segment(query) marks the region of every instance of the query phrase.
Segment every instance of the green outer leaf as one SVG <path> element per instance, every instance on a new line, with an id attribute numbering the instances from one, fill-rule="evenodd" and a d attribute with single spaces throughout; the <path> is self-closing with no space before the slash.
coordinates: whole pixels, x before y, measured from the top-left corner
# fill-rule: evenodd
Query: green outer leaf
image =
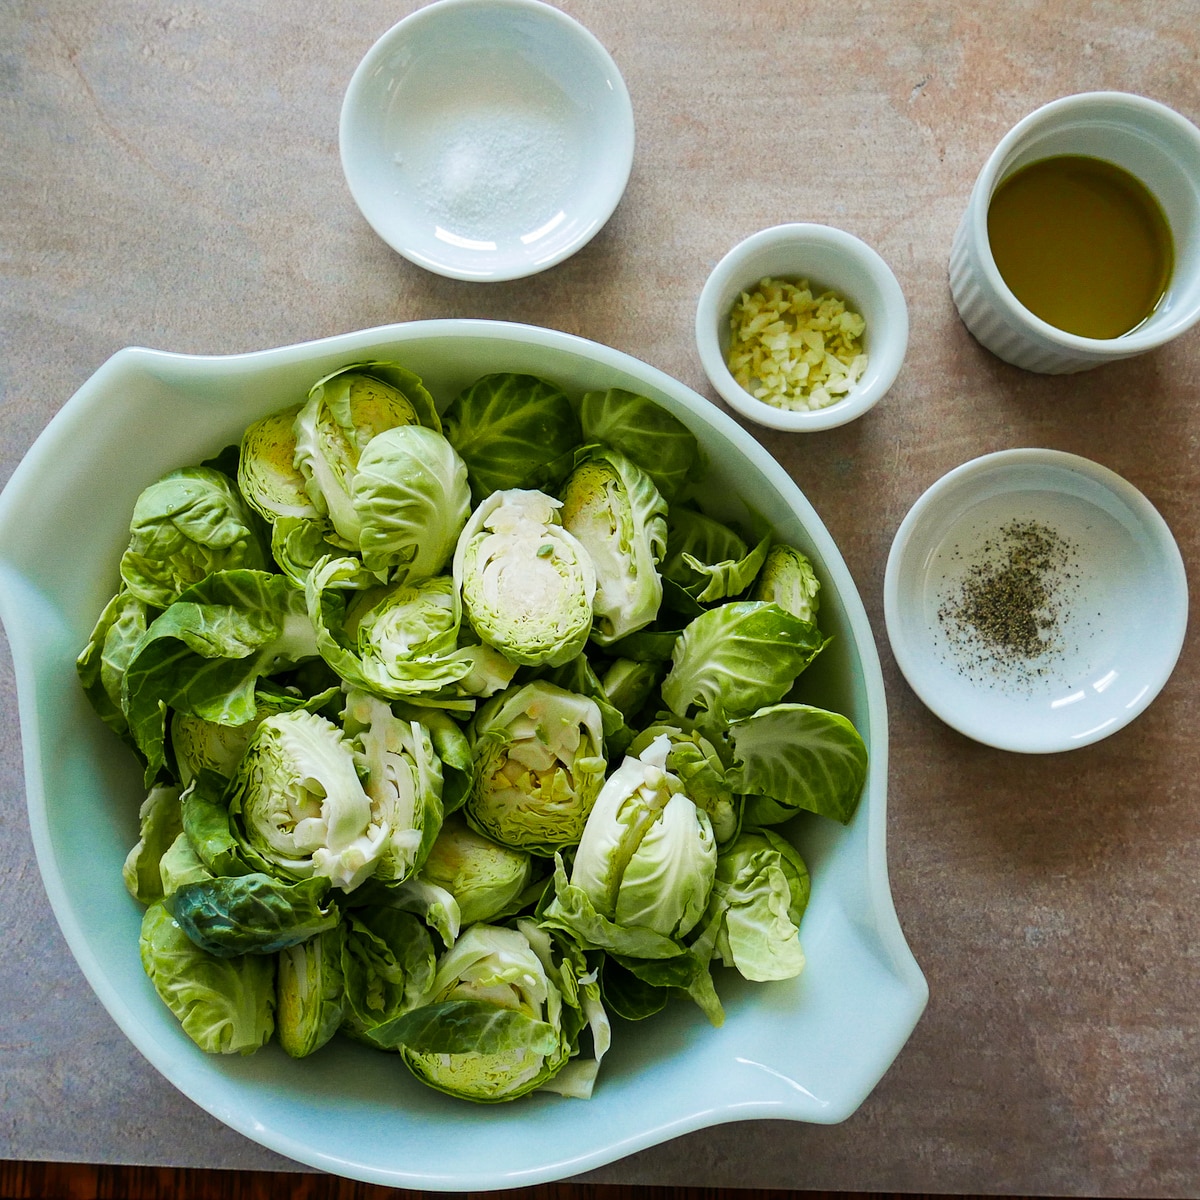
<path id="1" fill-rule="evenodd" d="M 600 977 L 604 1003 L 612 1012 L 626 1020 L 637 1021 L 653 1016 L 664 1009 L 670 997 L 669 988 L 646 982 L 624 965 L 619 957 L 607 954 L 604 959 Z"/>
<path id="2" fill-rule="evenodd" d="M 812 623 L 800 620 L 771 602 L 735 601 L 704 612 L 685 628 L 673 652 L 672 667 L 662 685 L 662 698 L 676 715 L 684 718 L 701 712 L 717 724 L 748 716 L 766 705 L 778 703 L 827 641 Z"/>
<path id="3" fill-rule="evenodd" d="M 845 716 L 807 705 L 782 704 L 762 709 L 746 719 L 734 722 L 729 729 L 735 763 L 728 776 L 734 789 L 751 796 L 765 796 L 792 812 L 805 809 L 847 824 L 853 816 L 865 785 L 868 752 L 861 736 Z"/>
<path id="4" fill-rule="evenodd" d="M 315 636 L 307 619 L 303 593 L 284 576 L 257 571 L 239 570 L 215 573 L 188 590 L 150 625 L 133 652 L 125 677 L 123 702 L 135 741 L 147 760 L 147 778 L 152 781 L 164 762 L 166 710 L 175 709 L 230 725 L 242 724 L 256 716 L 255 685 L 257 679 L 317 655 Z"/>
<path id="5" fill-rule="evenodd" d="M 700 461 L 699 445 L 694 435 L 682 422 L 654 400 L 622 389 L 588 392 L 582 397 L 579 413 L 584 439 L 602 443 L 620 452 L 648 473 L 665 499 L 672 502 L 681 495 L 690 482 Z"/>
<path id="6" fill-rule="evenodd" d="M 160 860 L 182 830 L 179 790 L 172 786 L 156 786 L 150 791 L 139 812 L 140 839 L 124 861 L 123 876 L 127 889 L 134 898 L 145 906 L 163 897 L 163 885 L 159 867 Z"/>
<path id="7" fill-rule="evenodd" d="M 76 666 L 83 689 L 96 713 L 120 736 L 130 741 L 129 728 L 123 706 L 123 685 L 128 664 L 138 643 L 146 631 L 149 619 L 147 605 L 130 591 L 122 590 L 115 595 L 104 608 L 92 632 L 88 644 L 78 657 Z"/>
<path id="8" fill-rule="evenodd" d="M 713 1026 L 720 1027 L 724 1021 L 724 1010 L 716 993 L 708 963 L 709 957 L 689 951 L 684 955 L 675 959 L 647 961 L 616 955 L 619 964 L 629 971 L 646 986 L 681 993 L 690 997 L 697 1004 Z"/>
<path id="9" fill-rule="evenodd" d="M 512 1050 L 524 1050 L 545 1056 L 551 1055 L 559 1048 L 559 1035 L 553 1025 L 512 1009 L 500 1008 L 484 1001 L 449 1000 L 420 1007 L 385 1023 L 372 1032 L 376 1043 L 386 1048 L 402 1046 L 417 1054 L 497 1054 Z"/>
<path id="10" fill-rule="evenodd" d="M 570 468 L 573 451 L 583 440 L 579 422 L 565 393 L 556 385 L 531 375 L 498 373 L 481 377 L 452 400 L 444 415 L 444 433 L 466 464 L 475 504 L 497 490 L 557 487 Z"/>
<path id="11" fill-rule="evenodd" d="M 150 605 L 165 608 L 190 586 L 198 583 L 215 571 L 266 568 L 269 559 L 261 537 L 261 527 L 228 477 L 218 470 L 202 467 L 187 467 L 172 471 L 145 489 L 136 500 L 130 528 L 130 542 L 120 561 L 120 573 L 127 588 Z"/>
<path id="12" fill-rule="evenodd" d="M 236 838 L 232 830 L 228 806 L 224 797 L 227 780 L 213 770 L 202 769 L 181 797 L 182 828 L 199 860 L 216 876 L 246 875 L 258 868 L 246 860 L 247 847 Z"/>
<path id="13" fill-rule="evenodd" d="M 218 957 L 272 953 L 301 942 L 338 924 L 339 914 L 335 906 L 320 907 L 329 890 L 329 880 L 315 877 L 291 883 L 283 882 L 262 872 L 234 877 L 223 877 L 182 885 L 166 902 L 175 920 L 196 945 Z"/>
<path id="14" fill-rule="evenodd" d="M 195 945 L 174 920 L 162 901 L 152 904 L 143 916 L 139 946 L 142 965 L 159 996 L 181 1023 L 184 1030 L 199 1048 L 209 1053 L 251 1053 L 270 1040 L 274 1027 L 275 977 L 276 959 L 272 956 L 215 957 Z"/>

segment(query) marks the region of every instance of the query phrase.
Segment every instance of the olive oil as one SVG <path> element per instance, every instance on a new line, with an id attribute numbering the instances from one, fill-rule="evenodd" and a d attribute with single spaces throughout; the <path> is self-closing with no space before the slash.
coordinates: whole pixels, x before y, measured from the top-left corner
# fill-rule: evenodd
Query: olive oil
<path id="1" fill-rule="evenodd" d="M 1156 309 L 1170 281 L 1175 256 L 1169 225 L 1156 199 L 1139 179 L 1112 163 L 1088 156 L 1064 155 L 1043 159 L 1020 169 L 1002 183 L 993 195 L 988 212 L 988 233 L 992 254 L 1002 277 L 1017 299 L 1036 316 L 1064 331 L 1089 338 L 1116 338 L 1136 328 Z"/>

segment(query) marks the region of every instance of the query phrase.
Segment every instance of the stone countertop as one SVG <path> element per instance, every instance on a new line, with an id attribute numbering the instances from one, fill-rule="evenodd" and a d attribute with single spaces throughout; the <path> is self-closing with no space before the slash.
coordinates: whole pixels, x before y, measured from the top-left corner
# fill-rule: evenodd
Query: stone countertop
<path id="1" fill-rule="evenodd" d="M 356 211 L 340 173 L 336 137 L 341 93 L 371 41 L 415 5 L 378 3 L 201 4 L 12 0 L 1 8 L 0 305 L 0 481 L 6 478 L 52 415 L 112 352 L 130 343 L 198 354 L 248 351 L 401 320 L 471 315 L 563 329 L 632 353 L 712 398 L 691 338 L 695 301 L 709 270 L 731 245 L 755 230 L 792 219 L 833 223 L 869 241 L 893 267 L 909 300 L 912 331 L 907 362 L 891 394 L 865 419 L 825 434 L 791 437 L 748 426 L 799 483 L 841 548 L 876 631 L 890 702 L 889 858 L 895 905 L 932 996 L 912 1039 L 860 1111 L 839 1127 L 744 1122 L 689 1135 L 588 1174 L 588 1182 L 913 1192 L 1167 1196 L 1200 1195 L 1200 942 L 1193 926 L 1200 904 L 1199 656 L 1192 636 L 1165 691 L 1131 727 L 1073 754 L 1028 758 L 981 747 L 940 724 L 909 691 L 888 649 L 882 614 L 883 571 L 893 532 L 921 491 L 959 462 L 1002 447 L 1045 446 L 1081 454 L 1112 468 L 1143 491 L 1168 521 L 1189 564 L 1200 550 L 1200 329 L 1145 357 L 1069 378 L 1028 375 L 983 352 L 958 321 L 945 278 L 950 242 L 975 174 L 1003 132 L 1039 104 L 1076 91 L 1140 91 L 1200 120 L 1197 11 L 1192 0 L 1005 1 L 967 8 L 946 0 L 733 0 L 563 0 L 613 53 L 633 97 L 639 142 L 629 188 L 611 221 L 583 251 L 545 274 L 508 284 L 464 284 L 425 273 L 387 250 Z M 0 1157 L 260 1169 L 292 1166 L 193 1107 L 141 1058 L 95 1000 L 59 934 L 37 873 L 27 824 L 12 669 L 4 652 L 0 699 Z"/>

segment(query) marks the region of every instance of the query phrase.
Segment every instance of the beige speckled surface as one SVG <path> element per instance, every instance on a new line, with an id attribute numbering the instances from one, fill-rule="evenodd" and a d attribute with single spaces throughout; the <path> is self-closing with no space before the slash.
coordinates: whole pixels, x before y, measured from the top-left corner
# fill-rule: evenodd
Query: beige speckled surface
<path id="1" fill-rule="evenodd" d="M 1143 359 L 1064 379 L 1025 375 L 982 352 L 957 321 L 945 279 L 951 237 L 974 176 L 998 137 L 1027 111 L 1060 94 L 1106 87 L 1145 93 L 1200 121 L 1199 11 L 1194 0 L 1002 2 L 968 8 L 940 0 L 687 0 L 569 0 L 563 4 L 613 52 L 632 93 L 639 139 L 630 187 L 611 222 L 583 252 L 542 276 L 499 286 L 457 283 L 424 273 L 388 251 L 357 214 L 341 177 L 335 137 L 341 94 L 359 57 L 412 3 L 159 3 L 10 0 L 0 8 L 0 479 L 5 479 L 50 416 L 111 353 L 127 344 L 209 353 L 255 349 L 413 317 L 484 316 L 549 325 L 607 343 L 665 370 L 711 397 L 691 342 L 693 307 L 707 271 L 736 240 L 781 220 L 840 224 L 877 247 L 909 296 L 910 356 L 892 393 L 862 422 L 803 440 L 756 431 L 804 489 L 841 547 L 878 634 L 891 710 L 890 865 L 897 912 L 932 988 L 930 1007 L 890 1072 L 856 1116 L 832 1129 L 764 1122 L 697 1133 L 592 1173 L 593 1182 L 944 1192 L 1169 1196 L 1200 1195 L 1200 937 L 1200 758 L 1197 644 L 1190 637 L 1171 683 L 1136 724 L 1072 755 L 1025 759 L 971 744 L 930 716 L 904 684 L 885 644 L 881 593 L 889 541 L 908 507 L 942 472 L 979 453 L 1011 446 L 1044 445 L 1095 458 L 1141 488 L 1171 524 L 1189 565 L 1200 549 L 1200 330 Z M 190 1106 L 135 1053 L 92 996 L 59 937 L 37 875 L 25 817 L 11 668 L 5 656 L 0 688 L 0 1156 L 254 1168 L 284 1164 Z"/>

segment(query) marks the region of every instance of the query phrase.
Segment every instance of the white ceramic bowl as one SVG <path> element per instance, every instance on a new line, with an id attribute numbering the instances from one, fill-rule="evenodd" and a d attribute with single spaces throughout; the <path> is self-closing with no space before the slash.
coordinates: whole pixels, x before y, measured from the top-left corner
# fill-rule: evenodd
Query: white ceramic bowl
<path id="1" fill-rule="evenodd" d="M 1092 744 L 1124 727 L 1146 708 L 1166 683 L 1181 651 L 1187 623 L 1188 597 L 1184 566 L 1174 538 L 1162 517 L 1136 488 L 1109 469 L 1078 456 L 1048 449 L 1015 449 L 978 457 L 948 473 L 921 496 L 898 528 L 886 566 L 884 598 L 887 629 L 896 660 L 914 692 L 942 721 L 975 740 L 1002 749 L 1031 753 L 1064 751 Z M 1046 576 L 1055 589 L 1053 628 L 1045 634 L 1051 649 L 1032 658 L 996 654 L 953 617 L 972 566 L 989 561 L 1003 566 L 1005 539 L 1002 529 L 1012 522 L 1034 522 L 1055 532 L 1065 545 L 1063 563 Z"/>
<path id="2" fill-rule="evenodd" d="M 571 17 L 539 0 L 439 0 L 401 20 L 375 43 L 354 73 L 343 102 L 339 138 L 343 170 L 353 198 L 379 236 L 412 263 L 451 278 L 480 281 L 512 280 L 544 270 L 581 249 L 607 221 L 624 192 L 632 164 L 635 130 L 629 94 L 615 62 L 594 36 Z"/>
<path id="3" fill-rule="evenodd" d="M 881 670 L 864 608 L 838 550 L 808 502 L 775 460 L 725 414 L 671 378 L 619 352 L 563 333 L 486 321 L 448 320 L 388 326 L 295 346 L 227 357 L 193 357 L 134 348 L 112 357 L 55 416 L 0 494 L 0 613 L 11 644 L 23 732 L 29 814 L 38 860 L 54 910 L 79 964 L 113 1018 L 151 1063 L 196 1103 L 247 1136 L 285 1155 L 324 1170 L 394 1187 L 464 1191 L 529 1185 L 581 1172 L 688 1131 L 735 1119 L 776 1118 L 828 1123 L 845 1119 L 869 1093 L 908 1037 L 926 1002 L 926 985 L 899 929 L 889 892 L 886 853 L 887 722 Z M 509 1104 L 481 1106 L 451 1099 L 415 1081 L 395 1058 L 341 1039 L 299 1063 L 272 1045 L 248 1058 L 210 1057 L 195 1048 L 157 997 L 138 963 L 139 908 L 124 891 L 120 864 L 136 837 L 141 774 L 132 757 L 91 711 L 77 683 L 74 660 L 115 583 L 133 502 L 141 489 L 171 467 L 204 459 L 238 438 L 247 422 L 300 398 L 314 381 L 343 364 L 372 359 L 399 359 L 420 375 L 442 404 L 475 378 L 492 370 L 534 373 L 556 381 L 572 395 L 613 385 L 653 397 L 695 431 L 708 464 L 709 495 L 736 509 L 735 496 L 811 556 L 822 579 L 821 627 L 835 639 L 803 678 L 811 701 L 846 713 L 861 731 L 871 756 L 865 795 L 850 826 L 805 815 L 788 827 L 810 864 L 814 888 L 801 933 L 809 964 L 800 979 L 752 986 L 719 972 L 727 1023 L 712 1029 L 695 1005 L 680 1001 L 649 1022 L 618 1025 L 591 1101 L 536 1095 Z"/>
<path id="4" fill-rule="evenodd" d="M 758 232 L 732 248 L 716 266 L 702 289 L 697 308 L 695 327 L 697 347 L 703 368 L 714 388 L 734 410 L 764 426 L 792 432 L 813 432 L 841 426 L 863 415 L 878 402 L 894 383 L 907 349 L 909 323 L 906 302 L 898 281 L 882 257 L 872 248 L 846 231 L 823 225 L 798 223 L 777 226 Z M 864 347 L 868 356 L 867 370 L 846 397 L 821 410 L 786 411 L 756 399 L 738 384 L 726 365 L 730 336 L 730 314 L 737 297 L 767 276 L 808 280 L 815 288 L 831 288 L 865 319 Z"/>
<path id="5" fill-rule="evenodd" d="M 981 344 L 1002 359 L 1021 368 L 1043 373 L 1073 373 L 1147 352 L 1182 334 L 1200 321 L 1200 129 L 1171 108 L 1143 96 L 1117 92 L 1092 92 L 1065 97 L 1048 103 L 1024 118 L 1004 136 L 981 170 L 953 240 L 949 269 L 951 293 L 965 325 Z M 1111 162 L 1143 181 L 1158 200 L 1171 227 L 1176 262 L 1167 291 L 1152 314 L 1136 328 L 1119 337 L 1104 339 L 1086 338 L 1054 327 L 1025 308 L 1005 283 L 990 249 L 986 220 L 992 197 L 1002 181 L 1034 161 L 1065 154 L 1090 156 Z"/>

